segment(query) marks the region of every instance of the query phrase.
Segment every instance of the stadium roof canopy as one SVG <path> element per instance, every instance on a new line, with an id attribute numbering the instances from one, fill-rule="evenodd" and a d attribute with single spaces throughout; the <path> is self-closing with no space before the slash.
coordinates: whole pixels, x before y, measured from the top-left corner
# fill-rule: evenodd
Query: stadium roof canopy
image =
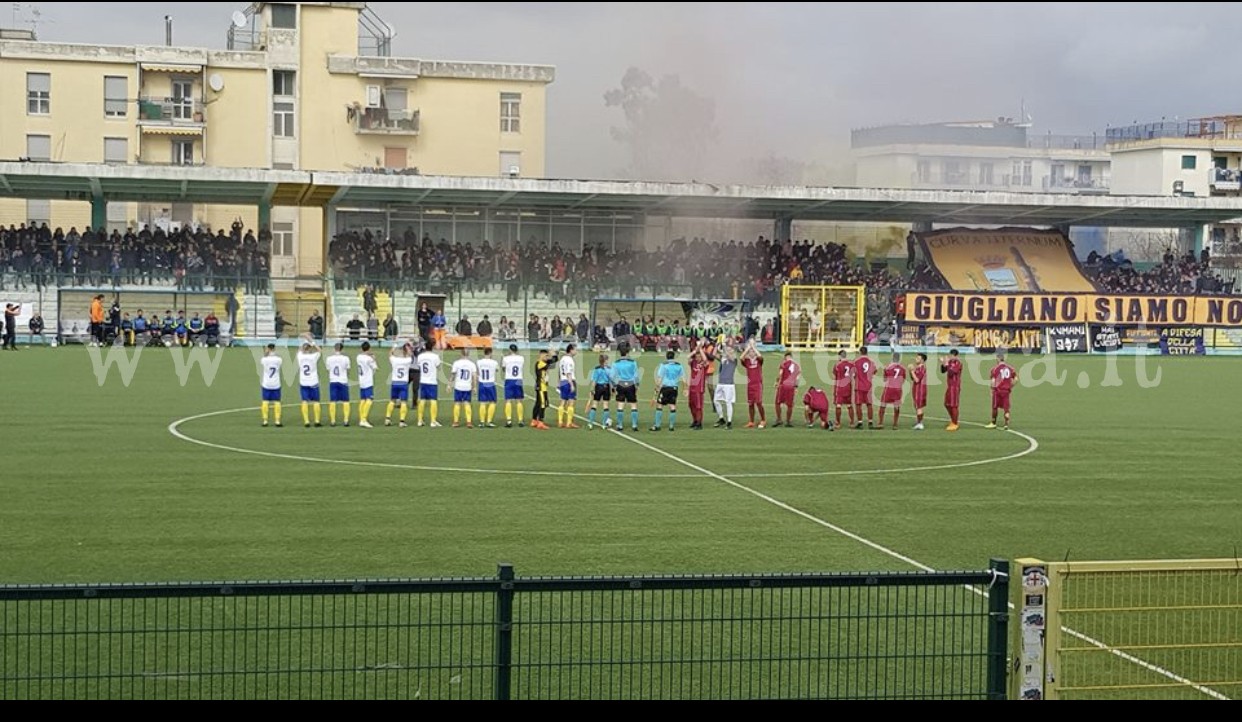
<path id="1" fill-rule="evenodd" d="M 653 214 L 658 216 L 851 222 L 930 223 L 941 225 L 993 225 L 1158 227 L 1187 227 L 1242 218 L 1242 200 L 1226 198 L 1131 196 L 1092 196 L 996 192 L 749 186 L 716 186 L 711 184 L 410 176 L 188 167 L 125 166 L 0 162 L 0 197 L 119 202 L 191 202 L 209 204 L 360 208 L 369 209 L 424 206 L 480 209 Z"/>

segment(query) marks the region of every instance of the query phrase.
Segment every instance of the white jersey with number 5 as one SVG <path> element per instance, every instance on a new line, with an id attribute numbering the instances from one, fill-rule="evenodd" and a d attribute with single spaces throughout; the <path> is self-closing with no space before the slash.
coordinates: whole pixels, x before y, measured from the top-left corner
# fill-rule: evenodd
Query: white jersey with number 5
<path id="1" fill-rule="evenodd" d="M 329 376 L 329 383 L 334 384 L 348 384 L 352 364 L 349 358 L 342 354 L 334 354 L 328 358 L 326 364 Z"/>
<path id="2" fill-rule="evenodd" d="M 576 363 L 573 357 L 566 355 L 559 361 L 560 381 L 567 383 L 571 383 L 576 381 Z"/>
<path id="3" fill-rule="evenodd" d="M 420 373 L 420 383 L 424 386 L 438 386 L 438 373 L 442 362 L 439 356 L 430 352 L 425 352 L 418 357 L 417 362 Z"/>
<path id="4" fill-rule="evenodd" d="M 319 370 L 319 365 L 321 357 L 320 353 L 316 352 L 314 353 L 299 353 L 297 357 L 299 369 L 299 377 L 300 385 L 304 387 L 317 387 L 320 385 Z"/>
<path id="5" fill-rule="evenodd" d="M 497 379 L 499 371 L 499 365 L 493 358 L 483 358 L 477 364 L 479 386 L 495 386 L 497 383 Z"/>
<path id="6" fill-rule="evenodd" d="M 524 374 L 525 357 L 518 355 L 506 356 L 504 360 L 505 381 L 522 382 Z"/>
<path id="7" fill-rule="evenodd" d="M 410 380 L 410 369 L 416 360 L 406 356 L 391 356 L 390 360 L 392 368 L 391 378 L 391 382 L 396 385 L 408 384 Z"/>
<path id="8" fill-rule="evenodd" d="M 276 356 L 266 356 L 261 359 L 262 374 L 261 387 L 266 390 L 278 390 L 282 388 L 282 383 L 281 372 L 283 365 L 283 358 Z"/>
<path id="9" fill-rule="evenodd" d="M 453 364 L 452 371 L 454 382 L 454 390 L 460 392 L 468 392 L 473 390 L 475 377 L 477 373 L 477 368 L 472 360 L 461 358 Z"/>
<path id="10" fill-rule="evenodd" d="M 360 389 L 370 389 L 374 388 L 375 380 L 375 375 L 378 369 L 377 361 L 371 355 L 363 353 L 357 357 L 357 364 L 359 384 Z"/>

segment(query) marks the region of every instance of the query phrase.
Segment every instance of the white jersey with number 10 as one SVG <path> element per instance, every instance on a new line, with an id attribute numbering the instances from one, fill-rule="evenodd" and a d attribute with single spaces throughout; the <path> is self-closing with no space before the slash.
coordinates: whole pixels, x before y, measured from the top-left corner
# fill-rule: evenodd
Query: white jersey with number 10
<path id="1" fill-rule="evenodd" d="M 453 364 L 452 371 L 454 382 L 454 390 L 458 392 L 468 392 L 473 390 L 474 386 L 474 380 L 477 373 L 477 368 L 473 361 L 464 358 L 458 360 Z"/>

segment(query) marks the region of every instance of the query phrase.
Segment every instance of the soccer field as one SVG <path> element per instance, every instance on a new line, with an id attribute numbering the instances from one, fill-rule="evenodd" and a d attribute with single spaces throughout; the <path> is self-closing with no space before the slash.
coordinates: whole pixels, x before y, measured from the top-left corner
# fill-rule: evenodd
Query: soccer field
<path id="1" fill-rule="evenodd" d="M 511 430 L 301 429 L 297 403 L 285 403 L 286 429 L 259 429 L 256 357 L 249 349 L 224 351 L 214 374 L 181 367 L 169 351 L 145 350 L 127 386 L 117 365 L 101 381 L 98 355 L 81 348 L 26 351 L 0 356 L 6 422 L 0 492 L 0 583 L 38 583 L 413 577 L 492 575 L 498 562 L 512 562 L 520 574 L 720 573 L 825 570 L 910 570 L 913 562 L 937 569 L 985 567 L 988 558 L 1106 559 L 1232 557 L 1238 542 L 1242 487 L 1237 483 L 1235 411 L 1242 380 L 1242 360 L 1220 358 L 1018 358 L 1016 364 L 1027 383 L 1015 391 L 1015 432 L 986 431 L 988 358 L 970 358 L 963 404 L 965 429 L 948 435 L 939 421 L 916 434 L 908 403 L 900 432 L 785 429 L 691 432 L 684 406 L 676 434 Z M 808 383 L 819 385 L 834 358 L 800 357 Z M 644 394 L 643 426 L 651 425 L 650 385 Z M 932 406 L 937 407 L 944 387 L 932 386 Z M 773 382 L 778 360 L 770 356 L 766 367 Z M 642 363 L 649 372 L 659 359 L 648 353 Z M 441 403 L 441 421 L 450 419 L 450 404 Z"/>

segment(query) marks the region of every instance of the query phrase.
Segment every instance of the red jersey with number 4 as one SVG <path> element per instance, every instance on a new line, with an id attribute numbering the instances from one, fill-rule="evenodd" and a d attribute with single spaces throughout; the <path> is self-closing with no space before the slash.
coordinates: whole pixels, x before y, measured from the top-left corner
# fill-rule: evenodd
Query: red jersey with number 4
<path id="1" fill-rule="evenodd" d="M 856 390 L 863 392 L 870 392 L 873 384 L 873 378 L 876 372 L 876 367 L 873 361 L 864 356 L 857 359 L 854 363 L 856 383 Z"/>
<path id="2" fill-rule="evenodd" d="M 780 368 L 780 375 L 779 379 L 781 387 L 796 387 L 801 374 L 800 366 L 795 362 L 791 360 L 784 361 Z"/>
<path id="3" fill-rule="evenodd" d="M 1014 381 L 1017 379 L 1017 373 L 1015 369 L 1007 364 L 1003 363 L 998 365 L 992 370 L 991 375 L 994 390 L 1001 394 L 1009 394 L 1012 390 Z"/>
<path id="4" fill-rule="evenodd" d="M 853 379 L 855 370 L 853 362 L 847 361 L 840 361 L 834 367 L 833 372 L 835 395 L 838 403 L 850 403 L 852 399 L 853 383 Z"/>

